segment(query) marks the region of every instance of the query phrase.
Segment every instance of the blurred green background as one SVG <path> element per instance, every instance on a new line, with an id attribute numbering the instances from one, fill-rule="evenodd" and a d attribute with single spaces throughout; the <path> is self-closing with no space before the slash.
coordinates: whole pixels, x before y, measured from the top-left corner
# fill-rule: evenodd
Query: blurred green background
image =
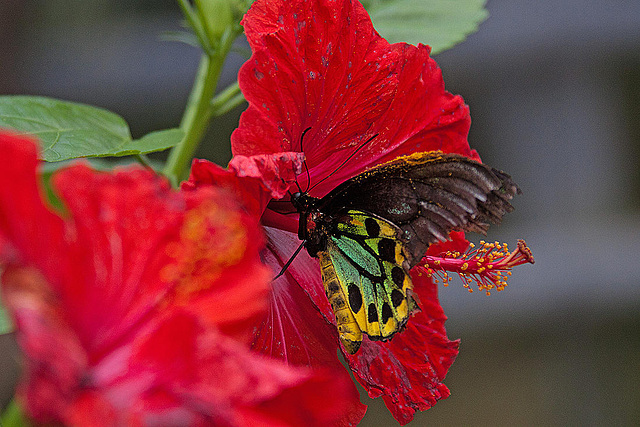
<path id="1" fill-rule="evenodd" d="M 473 121 L 470 140 L 485 162 L 509 172 L 525 191 L 514 203 L 516 209 L 501 225 L 490 230 L 489 239 L 505 241 L 514 247 L 517 238 L 525 238 L 534 252 L 536 265 L 517 268 L 506 291 L 488 297 L 478 292 L 469 295 L 457 281 L 441 291 L 441 300 L 449 319 L 447 328 L 450 339 L 462 338 L 461 351 L 446 380 L 453 395 L 417 417 L 411 425 L 640 425 L 640 266 L 637 255 L 640 243 L 640 3 L 636 0 L 599 2 L 586 0 L 488 1 L 489 19 L 466 42 L 437 56 L 449 91 L 463 95 L 471 110 Z M 152 130 L 177 126 L 197 65 L 199 52 L 190 46 L 161 40 L 162 32 L 179 29 L 180 13 L 173 0 L 1 0 L 0 15 L 0 94 L 44 95 L 102 106 L 125 116 L 136 138 Z M 214 125 L 205 148 L 197 155 L 225 163 L 230 156 L 229 139 L 242 107 Z M 0 337 L 0 402 L 8 401 L 17 377 L 17 351 L 10 335 Z M 362 426 L 395 425 L 381 401 L 374 402 Z M 238 52 L 230 57 L 220 87 L 232 82 L 245 56 Z"/>

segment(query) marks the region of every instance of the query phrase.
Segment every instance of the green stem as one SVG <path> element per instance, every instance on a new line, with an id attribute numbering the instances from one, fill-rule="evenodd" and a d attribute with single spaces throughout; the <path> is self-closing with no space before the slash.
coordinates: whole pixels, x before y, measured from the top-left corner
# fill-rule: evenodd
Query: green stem
<path id="1" fill-rule="evenodd" d="M 188 24 L 193 30 L 195 34 L 199 41 L 200 45 L 206 52 L 210 52 L 211 48 L 209 41 L 196 14 L 193 10 L 190 4 L 187 0 L 177 0 L 178 3 Z"/>
<path id="2" fill-rule="evenodd" d="M 185 178 L 187 168 L 208 127 L 212 114 L 211 101 L 215 92 L 225 59 L 237 35 L 235 31 L 228 30 L 224 34 L 217 49 L 211 53 L 203 53 L 196 79 L 179 127 L 186 133 L 183 139 L 171 152 L 164 169 L 164 173 L 176 187 L 181 179 Z"/>
<path id="3" fill-rule="evenodd" d="M 242 104 L 246 101 L 244 96 L 241 92 L 228 101 L 228 102 L 221 106 L 213 112 L 214 117 L 218 117 L 223 115 Z"/>
<path id="4" fill-rule="evenodd" d="M 212 116 L 217 117 L 221 116 L 244 102 L 245 98 L 241 92 L 237 81 L 230 85 L 213 98 L 211 104 Z"/>

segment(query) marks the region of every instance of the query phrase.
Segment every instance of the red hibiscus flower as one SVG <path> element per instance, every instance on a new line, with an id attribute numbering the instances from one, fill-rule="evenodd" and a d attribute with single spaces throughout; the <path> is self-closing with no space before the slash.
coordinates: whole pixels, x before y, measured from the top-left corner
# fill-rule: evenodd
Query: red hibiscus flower
<path id="1" fill-rule="evenodd" d="M 243 174 L 242 162 L 251 164 L 254 157 L 279 156 L 293 152 L 304 152 L 307 170 L 297 174 L 296 187 L 316 197 L 322 197 L 339 184 L 369 168 L 406 154 L 436 150 L 479 159 L 466 140 L 470 125 L 469 111 L 462 98 L 445 92 L 441 71 L 430 57 L 430 48 L 424 45 L 390 44 L 375 31 L 368 15 L 357 0 L 256 0 L 242 22 L 253 54 L 239 71 L 239 84 L 249 104 L 232 136 L 232 148 L 236 156 L 230 165 L 235 173 Z M 462 265 L 472 254 L 465 252 L 468 244 L 462 233 L 452 233 L 453 242 L 429 247 L 430 259 L 411 271 L 415 289 L 421 303 L 421 311 L 410 319 L 405 330 L 388 342 L 370 341 L 366 337 L 355 356 L 342 352 L 354 376 L 372 397 L 382 396 L 395 418 L 402 424 L 409 422 L 416 411 L 427 409 L 450 393 L 442 382 L 458 351 L 458 342 L 447 339 L 444 326 L 445 316 L 438 300 L 432 275 L 444 275 L 434 256 L 445 256 Z M 253 347 L 269 355 L 281 358 L 295 365 L 340 367 L 336 352 L 340 348 L 334 318 L 322 284 L 318 262 L 302 251 L 281 277 L 275 281 L 269 311 L 254 335 Z M 297 218 L 266 209 L 262 217 L 268 240 L 264 261 L 277 273 L 299 246 Z M 354 397 L 351 417 L 345 421 L 357 421 L 365 413 L 362 405 Z M 507 269 L 523 259 L 513 256 L 498 267 Z M 205 163 L 194 164 L 194 174 L 215 168 Z M 478 277 L 466 273 L 456 264 L 457 271 L 465 278 Z M 499 279 L 488 277 L 487 288 Z M 291 182 L 287 176 L 282 176 L 283 183 Z"/>
<path id="2" fill-rule="evenodd" d="M 16 325 L 17 339 L 25 355 L 24 372 L 18 395 L 28 414 L 38 422 L 72 425 L 326 425 L 344 417 L 351 391 L 349 382 L 337 382 L 328 371 L 318 372 L 302 367 L 292 367 L 248 349 L 255 323 L 265 315 L 272 273 L 262 264 L 259 254 L 265 242 L 255 217 L 239 207 L 236 194 L 224 188 L 210 186 L 186 192 L 172 191 L 165 180 L 142 168 L 129 168 L 110 173 L 96 172 L 83 163 L 58 171 L 52 185 L 65 206 L 64 213 L 54 213 L 42 199 L 43 193 L 38 181 L 36 145 L 28 139 L 0 132 L 0 265 L 2 273 L 2 297 Z M 326 395 L 339 397 L 327 402 Z"/>

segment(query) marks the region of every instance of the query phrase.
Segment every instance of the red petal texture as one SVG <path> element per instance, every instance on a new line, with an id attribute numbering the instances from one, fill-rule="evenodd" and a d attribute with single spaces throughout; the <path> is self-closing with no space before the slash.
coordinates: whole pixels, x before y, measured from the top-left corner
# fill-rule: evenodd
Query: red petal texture
<path id="1" fill-rule="evenodd" d="M 445 92 L 441 71 L 429 56 L 430 48 L 422 45 L 390 44 L 375 31 L 365 10 L 359 2 L 350 0 L 288 1 L 257 0 L 242 21 L 254 55 L 242 67 L 239 74 L 240 86 L 250 106 L 242 115 L 239 127 L 232 136 L 233 154 L 250 155 L 288 151 L 305 151 L 312 185 L 335 171 L 339 165 L 370 137 L 377 135 L 368 143 L 336 173 L 312 190 L 312 195 L 322 196 L 338 184 L 370 167 L 405 154 L 421 151 L 439 150 L 475 156 L 467 141 L 470 120 L 468 108 L 460 97 Z M 301 188 L 306 188 L 306 174 L 298 178 Z M 309 129 L 301 142 L 302 132 Z"/>
<path id="2" fill-rule="evenodd" d="M 17 339 L 23 352 L 28 358 L 18 393 L 29 412 L 37 420 L 42 421 L 62 418 L 64 410 L 73 399 L 77 385 L 82 381 L 89 364 L 88 357 L 77 335 L 70 325 L 56 295 L 40 272 L 34 268 L 8 265 L 2 275 L 2 297 L 4 303 L 11 313 L 17 333 Z"/>
<path id="3" fill-rule="evenodd" d="M 240 69 L 239 84 L 250 104 L 232 138 L 233 153 L 247 155 L 287 151 L 300 151 L 300 135 L 305 128 L 311 127 L 305 152 L 310 166 L 318 161 L 314 154 L 324 156 L 329 151 L 355 145 L 354 136 L 365 138 L 372 123 L 388 106 L 398 78 L 392 71 L 397 57 L 389 49 L 389 44 L 375 33 L 367 14 L 361 6 L 354 8 L 351 2 L 284 1 L 276 2 L 257 1 L 242 21 L 254 56 Z"/>
<path id="4" fill-rule="evenodd" d="M 256 219 L 241 208 L 231 190 L 211 186 L 183 193 L 172 191 L 165 180 L 143 169 L 131 168 L 103 174 L 81 164 L 62 170 L 54 178 L 54 187 L 67 209 L 63 218 L 52 212 L 45 206 L 38 181 L 35 143 L 29 140 L 0 132 L 0 228 L 2 279 L 2 296 L 17 327 L 17 338 L 25 356 L 25 371 L 18 394 L 27 411 L 37 422 L 73 425 L 327 425 L 343 418 L 346 410 L 345 399 L 325 403 L 324 396 L 330 392 L 341 396 L 351 391 L 349 382 L 331 379 L 326 373 L 290 367 L 249 350 L 249 338 L 258 319 L 262 319 L 267 308 L 270 274 L 258 257 L 264 241 Z"/>
<path id="5" fill-rule="evenodd" d="M 288 152 L 268 155 L 258 155 L 247 157 L 239 155 L 233 157 L 229 163 L 228 168 L 242 178 L 246 177 L 260 179 L 263 184 L 271 193 L 272 198 L 280 198 L 284 196 L 292 183 L 301 172 L 304 159 L 303 153 Z"/>
<path id="6" fill-rule="evenodd" d="M 162 385 L 161 390 L 171 390 L 171 395 L 187 401 L 194 411 L 197 407 L 218 425 L 238 426 L 273 425 L 325 425 L 334 421 L 341 413 L 336 405 L 324 405 L 321 397 L 334 389 L 339 396 L 347 383 L 332 380 L 324 374 L 314 374 L 311 370 L 291 368 L 274 359 L 260 356 L 246 350 L 243 344 L 226 336 L 216 333 L 215 329 L 201 330 L 201 326 L 192 315 L 183 312 L 177 314 L 169 321 L 162 323 L 150 339 L 143 339 L 140 345 L 136 347 L 134 360 L 139 364 L 133 368 L 156 376 Z M 153 396 L 146 404 L 162 405 L 167 395 Z M 200 366 L 209 366 L 207 370 L 193 369 Z M 155 420 L 162 424 L 162 417 Z M 144 424 L 151 424 L 148 418 Z M 185 360 L 192 362 L 185 365 Z"/>

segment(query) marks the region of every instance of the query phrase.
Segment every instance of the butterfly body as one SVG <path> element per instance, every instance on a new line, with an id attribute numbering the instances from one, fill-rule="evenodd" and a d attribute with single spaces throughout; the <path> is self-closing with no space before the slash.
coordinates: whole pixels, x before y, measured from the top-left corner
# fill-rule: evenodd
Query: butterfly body
<path id="1" fill-rule="evenodd" d="M 519 190 L 510 177 L 502 172 L 462 156 L 437 152 L 427 152 L 400 157 L 390 162 L 368 170 L 344 182 L 320 199 L 301 192 L 293 195 L 290 200 L 300 216 L 298 234 L 309 254 L 319 259 L 326 294 L 334 312 L 341 340 L 346 350 L 352 354 L 358 350 L 364 332 L 373 340 L 388 340 L 405 326 L 412 313 L 419 309 L 412 292 L 413 287 L 409 270 L 421 260 L 431 243 L 447 240 L 451 230 L 486 232 L 488 222 L 498 223 L 504 213 L 513 210 L 509 201 Z"/>
<path id="2" fill-rule="evenodd" d="M 291 199 L 293 205 L 300 214 L 298 235 L 299 239 L 304 241 L 306 250 L 311 256 L 316 257 L 318 252 L 326 250 L 329 235 L 333 232 L 335 222 L 331 215 L 321 212 L 316 206 L 321 199 L 309 196 L 308 193 L 294 193 Z"/>

